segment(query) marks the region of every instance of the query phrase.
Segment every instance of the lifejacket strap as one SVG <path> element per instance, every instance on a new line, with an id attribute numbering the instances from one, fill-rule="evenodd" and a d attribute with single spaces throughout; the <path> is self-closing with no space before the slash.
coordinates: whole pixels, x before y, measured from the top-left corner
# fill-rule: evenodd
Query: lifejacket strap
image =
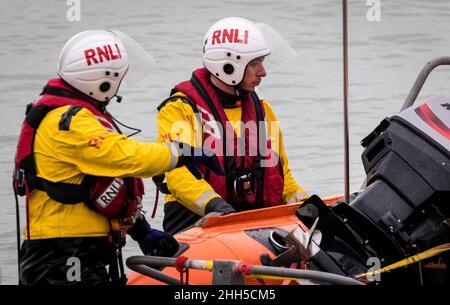
<path id="1" fill-rule="evenodd" d="M 166 182 L 164 182 L 165 178 L 165 174 L 161 174 L 163 175 L 160 175 L 152 177 L 152 179 L 154 183 L 160 192 L 164 194 L 171 194 L 170 190 L 169 190 Z"/>
<path id="2" fill-rule="evenodd" d="M 47 193 L 51 199 L 64 204 L 74 204 L 86 201 L 88 198 L 88 194 L 89 188 L 85 182 L 79 185 L 59 182 L 52 182 L 47 180 L 28 173 L 26 177 L 30 190 L 35 189 L 43 191 Z"/>
<path id="3" fill-rule="evenodd" d="M 70 128 L 71 121 L 73 116 L 75 116 L 83 107 L 79 105 L 72 105 L 62 116 L 59 122 L 59 130 L 66 131 L 68 131 Z"/>
<path id="4" fill-rule="evenodd" d="M 161 103 L 157 108 L 158 112 L 168 103 L 171 102 L 176 102 L 177 100 L 181 100 L 182 102 L 187 104 L 191 106 L 194 112 L 195 113 L 199 113 L 199 111 L 195 103 L 190 99 L 186 96 L 180 95 L 173 95 L 167 98 L 163 101 Z"/>

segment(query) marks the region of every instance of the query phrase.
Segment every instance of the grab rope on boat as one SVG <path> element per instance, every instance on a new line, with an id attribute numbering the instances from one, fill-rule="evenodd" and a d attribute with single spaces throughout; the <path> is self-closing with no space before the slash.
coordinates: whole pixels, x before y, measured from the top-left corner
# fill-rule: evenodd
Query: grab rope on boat
<path id="1" fill-rule="evenodd" d="M 446 251 L 450 251 L 450 243 L 446 243 L 439 246 L 434 247 L 430 249 L 409 257 L 392 264 L 380 269 L 356 275 L 355 278 L 359 278 L 369 276 L 374 276 L 380 274 L 384 272 L 389 271 L 402 267 L 410 265 L 423 260 L 440 254 Z"/>

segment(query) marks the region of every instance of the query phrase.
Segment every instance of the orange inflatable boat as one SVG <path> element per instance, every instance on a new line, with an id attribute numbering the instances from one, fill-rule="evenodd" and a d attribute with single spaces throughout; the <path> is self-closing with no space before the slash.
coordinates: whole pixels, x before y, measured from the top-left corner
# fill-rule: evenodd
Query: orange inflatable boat
<path id="1" fill-rule="evenodd" d="M 194 284 L 275 284 L 329 283 L 342 284 L 370 283 L 395 285 L 399 283 L 416 285 L 425 284 L 450 285 L 450 141 L 450 114 L 450 97 L 436 96 L 418 105 L 410 106 L 398 114 L 383 120 L 361 143 L 364 148 L 362 159 L 367 176 L 365 189 L 351 195 L 349 203 L 344 202 L 340 196 L 323 200 L 314 195 L 301 203 L 254 210 L 220 216 L 206 216 L 194 226 L 175 235 L 181 246 L 175 258 L 142 257 L 131 257 L 127 259 L 128 268 L 139 272 L 129 274 L 128 284 L 154 284 L 187 282 Z M 443 60 L 450 65 L 450 58 L 438 59 L 437 64 Z"/>
<path id="2" fill-rule="evenodd" d="M 283 242 L 274 237 L 274 233 L 281 237 L 292 231 L 300 225 L 306 232 L 308 229 L 295 214 L 302 203 L 297 204 L 285 205 L 218 216 L 210 216 L 203 219 L 193 227 L 175 235 L 175 237 L 181 245 L 181 250 L 176 254 L 194 260 L 235 260 L 261 266 L 261 256 L 267 260 L 274 260 L 278 253 L 284 249 Z M 211 285 L 213 274 L 209 270 L 189 270 L 189 284 Z M 165 284 L 155 279 L 136 272 L 128 275 L 128 284 L 134 285 Z M 279 284 L 290 282 L 285 280 L 269 278 L 265 279 L 257 279 L 248 277 L 244 283 L 249 284 Z M 180 272 L 174 267 L 166 267 L 160 271 L 175 278 L 180 278 Z M 344 198 L 341 195 L 324 199 L 328 205 Z"/>

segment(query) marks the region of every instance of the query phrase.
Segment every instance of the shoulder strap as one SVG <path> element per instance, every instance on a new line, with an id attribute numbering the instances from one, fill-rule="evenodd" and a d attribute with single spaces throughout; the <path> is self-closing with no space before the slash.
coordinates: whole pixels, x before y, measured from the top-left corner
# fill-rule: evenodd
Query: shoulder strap
<path id="1" fill-rule="evenodd" d="M 261 165 L 261 159 L 263 158 L 260 149 L 260 145 L 258 145 L 257 150 L 257 155 L 253 161 L 253 170 L 255 174 L 256 184 L 256 195 L 255 206 L 262 208 L 264 205 L 263 193 L 264 191 L 264 169 Z M 260 125 L 265 119 L 263 113 L 263 106 L 261 101 L 255 92 L 252 92 L 251 96 L 254 103 L 258 124 L 257 130 L 257 134 L 258 144 L 261 140 L 264 145 L 266 145 L 265 132 L 261 134 L 260 129 Z"/>
<path id="2" fill-rule="evenodd" d="M 92 179 L 86 176 L 80 185 L 58 182 L 57 183 L 49 181 L 40 177 L 36 176 L 36 170 L 34 154 L 30 152 L 20 163 L 20 168 L 15 168 L 15 176 L 21 180 L 25 179 L 30 191 L 34 189 L 44 191 L 53 199 L 61 203 L 68 204 L 72 204 L 84 201 L 88 195 L 89 187 Z M 43 104 L 34 106 L 28 104 L 26 111 L 26 121 L 33 130 L 37 130 L 45 116 L 56 107 Z M 67 111 L 62 116 L 59 125 L 59 130 L 69 130 L 71 120 L 73 116 L 80 111 L 83 107 L 79 105 L 71 105 Z M 46 85 L 41 94 L 46 94 L 68 98 L 79 99 L 79 97 L 64 89 Z M 17 189 L 20 196 L 26 195 L 26 191 L 22 187 Z M 34 132 L 30 144 L 32 148 L 34 141 Z M 21 175 L 17 175 L 16 172 L 21 172 Z"/>
<path id="3" fill-rule="evenodd" d="M 201 82 L 196 75 L 193 74 L 191 80 L 192 85 L 199 94 L 204 101 L 205 101 L 212 112 L 213 115 L 216 121 L 221 122 L 221 118 L 218 111 L 213 102 L 211 98 L 204 87 L 203 86 Z M 224 140 L 224 143 L 226 143 L 226 140 L 224 135 L 222 135 Z"/>
<path id="4" fill-rule="evenodd" d="M 38 105 L 34 107 L 31 107 L 29 103 L 27 106 L 26 117 L 25 119 L 30 126 L 31 127 L 36 130 L 39 126 L 44 117 L 54 108 L 47 105 Z"/>
<path id="5" fill-rule="evenodd" d="M 72 117 L 76 115 L 83 107 L 79 105 L 72 105 L 62 116 L 59 123 L 59 130 L 67 131 L 70 129 L 70 125 Z"/>
<path id="6" fill-rule="evenodd" d="M 190 105 L 195 113 L 199 113 L 198 109 L 196 105 L 191 99 L 186 96 L 182 95 L 172 95 L 163 101 L 157 108 L 158 112 L 159 111 L 168 103 L 171 102 L 175 102 L 179 99 L 183 102 Z"/>
<path id="7" fill-rule="evenodd" d="M 232 190 L 234 190 L 234 181 L 236 173 L 236 161 L 234 156 L 228 156 L 226 153 L 227 141 L 226 134 L 225 130 L 218 130 L 223 132 L 221 133 L 223 144 L 224 168 L 226 184 L 226 188 L 229 193 L 232 193 Z M 217 122 L 222 122 L 220 115 L 211 98 L 197 76 L 193 73 L 191 80 L 192 85 L 202 98 L 207 104 L 213 114 L 214 118 Z"/>
<path id="8" fill-rule="evenodd" d="M 76 99 L 80 99 L 80 96 L 77 95 L 73 93 L 68 90 L 62 88 L 46 85 L 43 89 L 40 95 L 48 94 L 49 95 L 67 98 Z"/>
<path id="9" fill-rule="evenodd" d="M 152 179 L 155 185 L 161 193 L 166 194 L 171 194 L 171 193 L 168 188 L 167 183 L 168 182 L 164 182 L 165 178 L 165 174 L 163 174 L 156 176 L 152 177 Z"/>

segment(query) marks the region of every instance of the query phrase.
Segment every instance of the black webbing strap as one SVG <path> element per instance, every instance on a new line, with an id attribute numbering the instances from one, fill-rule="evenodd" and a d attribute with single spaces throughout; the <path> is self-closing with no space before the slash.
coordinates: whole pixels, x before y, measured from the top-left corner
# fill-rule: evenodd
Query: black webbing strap
<path id="1" fill-rule="evenodd" d="M 83 107 L 79 105 L 72 105 L 62 116 L 59 122 L 59 130 L 68 131 L 69 131 L 72 118 L 74 116 L 82 109 L 83 109 Z"/>
<path id="2" fill-rule="evenodd" d="M 255 206 L 259 208 L 264 207 L 264 201 L 263 197 L 264 187 L 264 169 L 261 165 L 261 161 L 263 157 L 260 150 L 260 144 L 259 146 L 260 141 L 266 145 L 265 132 L 260 133 L 260 126 L 264 120 L 262 108 L 262 103 L 256 93 L 252 92 L 251 96 L 253 100 L 256 112 L 258 124 L 257 131 L 257 136 L 258 142 L 257 155 L 254 159 L 253 164 L 253 170 L 255 174 L 256 184 L 256 197 Z"/>
<path id="3" fill-rule="evenodd" d="M 43 89 L 40 95 L 48 94 L 49 95 L 67 98 L 75 99 L 80 100 L 84 100 L 81 96 L 65 89 L 57 87 L 46 85 Z"/>
<path id="4" fill-rule="evenodd" d="M 58 182 L 52 182 L 47 180 L 28 173 L 26 177 L 30 190 L 35 189 L 43 191 L 47 193 L 49 197 L 58 202 L 65 204 L 75 204 L 87 200 L 89 196 L 89 186 L 92 182 L 93 177 L 89 176 L 86 176 L 81 184 L 73 184 Z"/>
<path id="5" fill-rule="evenodd" d="M 179 99 L 183 102 L 190 105 L 192 108 L 194 113 L 199 113 L 198 109 L 195 103 L 190 99 L 186 96 L 182 95 L 171 95 L 171 96 L 167 98 L 163 101 L 160 104 L 157 108 L 158 111 L 160 111 L 166 104 L 170 102 L 174 102 L 178 100 Z"/>

